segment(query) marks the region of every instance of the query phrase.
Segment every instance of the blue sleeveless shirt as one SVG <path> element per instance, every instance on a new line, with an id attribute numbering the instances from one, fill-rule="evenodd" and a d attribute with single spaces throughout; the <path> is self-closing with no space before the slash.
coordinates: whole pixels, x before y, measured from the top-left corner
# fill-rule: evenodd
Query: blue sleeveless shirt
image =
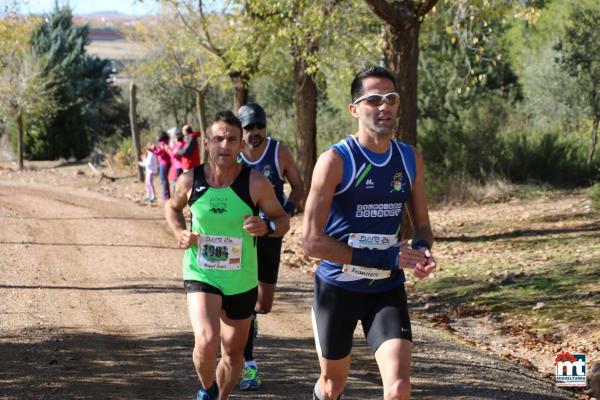
<path id="1" fill-rule="evenodd" d="M 240 153 L 240 161 L 244 164 L 256 170 L 264 176 L 269 179 L 274 189 L 277 198 L 283 207 L 285 202 L 284 189 L 284 185 L 285 181 L 281 173 L 278 156 L 279 152 L 279 141 L 275 140 L 268 136 L 265 149 L 259 159 L 253 162 L 246 159 L 242 153 Z"/>
<path id="2" fill-rule="evenodd" d="M 382 154 L 372 152 L 360 144 L 354 136 L 350 136 L 330 147 L 342 157 L 344 166 L 343 178 L 335 193 L 325 229 L 326 234 L 355 248 L 368 248 L 384 250 L 398 243 L 401 230 L 403 213 L 406 203 L 409 199 L 416 173 L 415 155 L 411 146 L 392 139 L 388 151 Z M 393 271 L 340 264 L 325 259 L 320 262 L 316 275 L 330 284 L 352 291 L 368 293 L 378 293 L 387 291 L 403 284 L 405 278 L 403 270 Z"/>

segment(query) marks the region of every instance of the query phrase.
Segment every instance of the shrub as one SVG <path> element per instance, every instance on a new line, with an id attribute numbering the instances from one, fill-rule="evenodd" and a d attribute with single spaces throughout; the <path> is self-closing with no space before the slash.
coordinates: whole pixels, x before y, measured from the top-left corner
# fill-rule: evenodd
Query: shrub
<path id="1" fill-rule="evenodd" d="M 575 138 L 569 137 L 557 131 L 540 131 L 533 129 L 524 132 L 510 133 L 504 137 L 504 149 L 503 160 L 501 169 L 508 178 L 512 181 L 521 183 L 529 181 L 546 182 L 558 187 L 574 187 L 588 184 L 597 174 L 597 164 L 590 169 L 586 164 L 586 157 L 585 150 Z"/>

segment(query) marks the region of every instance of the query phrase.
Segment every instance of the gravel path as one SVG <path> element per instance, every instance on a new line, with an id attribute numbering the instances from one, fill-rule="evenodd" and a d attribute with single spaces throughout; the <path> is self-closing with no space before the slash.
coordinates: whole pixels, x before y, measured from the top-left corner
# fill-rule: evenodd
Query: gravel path
<path id="1" fill-rule="evenodd" d="M 0 174 L 0 394 L 0 399 L 192 399 L 196 383 L 191 360 L 192 341 L 180 279 L 181 251 L 173 247 L 174 241 L 164 221 L 161 207 L 146 207 L 93 192 L 61 185 L 40 184 L 34 180 L 18 182 Z M 415 343 L 413 366 L 413 399 L 573 399 L 573 395 L 525 369 L 508 363 L 459 342 L 450 335 L 413 320 Z M 265 390 L 251 394 L 235 393 L 234 399 L 308 399 L 318 374 L 318 365 L 311 332 L 309 310 L 312 293 L 312 277 L 299 270 L 282 268 L 280 286 L 273 313 L 260 317 L 256 354 L 265 378 Z M 346 393 L 346 399 L 379 399 L 382 395 L 377 367 L 363 339 L 357 335 L 350 379 Z"/>

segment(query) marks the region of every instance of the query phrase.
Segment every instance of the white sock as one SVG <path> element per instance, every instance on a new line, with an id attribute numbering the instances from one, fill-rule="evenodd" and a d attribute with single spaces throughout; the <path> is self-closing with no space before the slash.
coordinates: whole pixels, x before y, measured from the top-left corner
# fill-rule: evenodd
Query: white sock
<path id="1" fill-rule="evenodd" d="M 325 399 L 324 395 L 321 392 L 319 388 L 318 381 L 316 382 L 314 389 L 314 396 L 316 399 L 323 400 Z"/>
<path id="2" fill-rule="evenodd" d="M 257 369 L 257 365 L 255 360 L 251 360 L 249 361 L 245 361 L 245 368 L 249 367 L 253 367 L 253 368 Z"/>

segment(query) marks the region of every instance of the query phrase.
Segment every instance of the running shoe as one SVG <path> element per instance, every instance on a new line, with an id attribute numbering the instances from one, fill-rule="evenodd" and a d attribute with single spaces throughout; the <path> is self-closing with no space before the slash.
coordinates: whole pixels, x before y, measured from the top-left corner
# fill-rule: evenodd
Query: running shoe
<path id="1" fill-rule="evenodd" d="M 197 393 L 196 400 L 219 400 L 219 391 L 217 386 L 216 383 L 208 390 L 203 389 L 205 388 L 200 388 Z"/>
<path id="2" fill-rule="evenodd" d="M 314 391 L 313 392 L 313 400 L 319 400 L 319 399 Z M 344 398 L 343 394 L 340 394 L 337 399 L 338 400 L 344 400 Z"/>
<path id="3" fill-rule="evenodd" d="M 245 367 L 243 371 L 242 378 L 239 385 L 240 390 L 245 391 L 254 390 L 258 390 L 262 386 L 262 382 L 257 369 L 254 367 Z"/>
<path id="4" fill-rule="evenodd" d="M 212 400 L 210 396 L 207 391 L 201 388 L 200 390 L 199 388 L 196 398 L 196 400 Z"/>

